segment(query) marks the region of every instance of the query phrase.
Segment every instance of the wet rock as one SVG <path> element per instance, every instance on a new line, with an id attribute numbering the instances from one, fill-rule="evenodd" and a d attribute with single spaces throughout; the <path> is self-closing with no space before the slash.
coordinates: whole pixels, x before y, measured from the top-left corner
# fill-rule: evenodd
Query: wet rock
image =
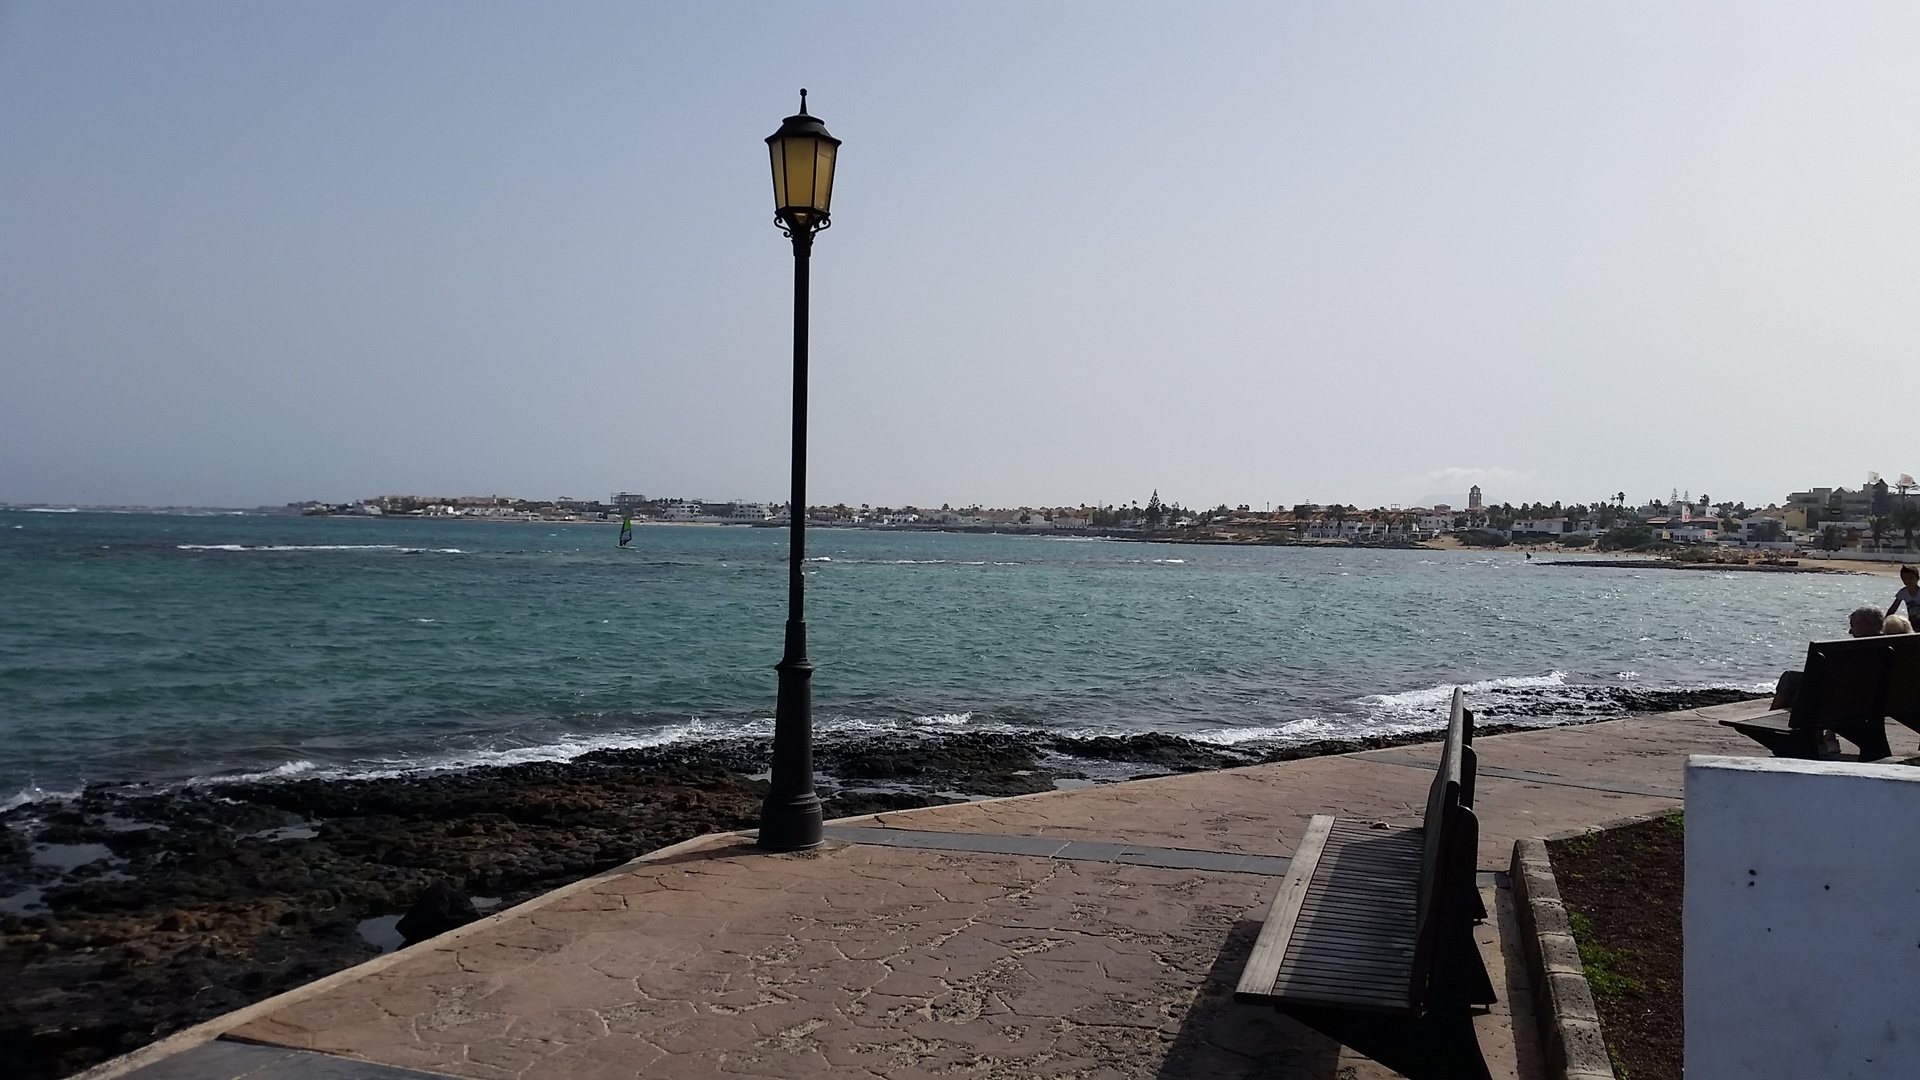
<path id="1" fill-rule="evenodd" d="M 1768 695 L 1747 689 L 1735 688 L 1709 688 L 1693 690 L 1659 691 L 1614 689 L 1613 695 L 1623 710 L 1633 713 L 1652 713 L 1693 709 L 1748 700 Z"/>
<path id="2" fill-rule="evenodd" d="M 1159 733 L 1144 733 L 1130 736 L 1072 737 L 1055 739 L 1051 745 L 1061 753 L 1083 758 L 1155 765 L 1178 772 L 1223 768 L 1254 763 L 1258 757 L 1176 736 Z"/>
<path id="3" fill-rule="evenodd" d="M 950 798 L 906 792 L 853 792 L 841 791 L 823 798 L 823 812 L 827 819 L 859 816 L 948 804 L 957 801 Z"/>
<path id="4" fill-rule="evenodd" d="M 816 746 L 816 761 L 821 772 L 844 779 L 909 781 L 918 790 L 935 792 L 950 791 L 985 796 L 1024 794 L 1053 789 L 1052 775 L 1042 771 L 1039 759 L 1040 740 L 1032 734 L 964 732 L 934 738 L 893 736 L 829 739 Z"/>
<path id="5" fill-rule="evenodd" d="M 404 916 L 396 923 L 395 928 L 409 945 L 425 940 L 475 920 L 480 916 L 469 898 L 443 881 L 435 881 L 424 889 Z"/>

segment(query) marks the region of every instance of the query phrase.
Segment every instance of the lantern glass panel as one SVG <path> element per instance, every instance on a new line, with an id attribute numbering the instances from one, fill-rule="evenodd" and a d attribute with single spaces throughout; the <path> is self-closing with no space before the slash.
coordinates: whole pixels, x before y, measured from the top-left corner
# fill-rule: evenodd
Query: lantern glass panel
<path id="1" fill-rule="evenodd" d="M 836 159 L 837 145 L 829 139 L 817 140 L 817 149 L 815 155 L 814 182 L 812 206 L 822 214 L 829 212 Z"/>
<path id="2" fill-rule="evenodd" d="M 784 208 L 790 204 L 787 197 L 788 186 L 786 164 L 786 157 L 783 152 L 784 140 L 772 140 L 769 142 L 776 211 Z"/>
<path id="3" fill-rule="evenodd" d="M 784 159 L 783 171 L 786 178 L 786 190 L 778 208 L 812 208 L 815 183 L 815 154 L 819 139 L 808 137 L 790 136 L 781 140 L 775 152 Z"/>

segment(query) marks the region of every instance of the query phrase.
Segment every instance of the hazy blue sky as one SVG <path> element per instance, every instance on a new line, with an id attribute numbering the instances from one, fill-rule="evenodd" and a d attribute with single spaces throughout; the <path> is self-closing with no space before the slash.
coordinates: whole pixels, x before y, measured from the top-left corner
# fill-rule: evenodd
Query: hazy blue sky
<path id="1" fill-rule="evenodd" d="M 1859 484 L 1867 470 L 1920 472 L 1920 5 L 1643 3 L 1001 4 L 0 3 L 0 499 L 245 505 L 395 492 L 602 496 L 610 490 L 779 500 L 785 489 L 791 258 L 773 224 L 764 143 L 802 87 L 844 146 L 833 227 L 815 253 L 813 499 L 933 504 L 1113 501 L 1413 503 L 1482 483 L 1493 500 L 1691 492 L 1763 502 L 1808 484 Z"/>

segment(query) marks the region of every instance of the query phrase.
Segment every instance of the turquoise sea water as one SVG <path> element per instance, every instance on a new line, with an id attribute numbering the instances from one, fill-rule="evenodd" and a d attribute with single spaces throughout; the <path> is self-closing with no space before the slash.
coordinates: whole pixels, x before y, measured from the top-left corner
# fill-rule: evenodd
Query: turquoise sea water
<path id="1" fill-rule="evenodd" d="M 21 792 L 69 790 L 83 782 L 249 773 L 312 775 L 570 756 L 588 750 L 769 730 L 784 606 L 785 531 L 734 527 L 638 527 L 629 549 L 616 548 L 614 526 L 0 511 L 0 806 Z M 809 598 L 818 724 L 824 729 L 939 731 L 1016 727 L 1099 733 L 1155 730 L 1220 741 L 1294 741 L 1435 726 L 1451 684 L 1468 683 L 1485 708 L 1518 700 L 1541 719 L 1592 712 L 1590 687 L 1760 686 L 1797 661 L 1809 637 L 1837 635 L 1851 606 L 1886 600 L 1893 583 L 1872 577 L 1549 568 L 1508 553 L 1184 546 L 1030 537 L 832 530 L 810 534 Z"/>

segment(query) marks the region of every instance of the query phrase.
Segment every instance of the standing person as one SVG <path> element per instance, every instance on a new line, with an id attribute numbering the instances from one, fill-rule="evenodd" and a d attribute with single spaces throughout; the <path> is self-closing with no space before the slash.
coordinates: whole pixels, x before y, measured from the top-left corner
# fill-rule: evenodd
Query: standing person
<path id="1" fill-rule="evenodd" d="M 1920 570 L 1913 566 L 1902 566 L 1899 573 L 1903 586 L 1896 594 L 1885 614 L 1892 617 L 1904 603 L 1909 623 L 1920 618 Z"/>

